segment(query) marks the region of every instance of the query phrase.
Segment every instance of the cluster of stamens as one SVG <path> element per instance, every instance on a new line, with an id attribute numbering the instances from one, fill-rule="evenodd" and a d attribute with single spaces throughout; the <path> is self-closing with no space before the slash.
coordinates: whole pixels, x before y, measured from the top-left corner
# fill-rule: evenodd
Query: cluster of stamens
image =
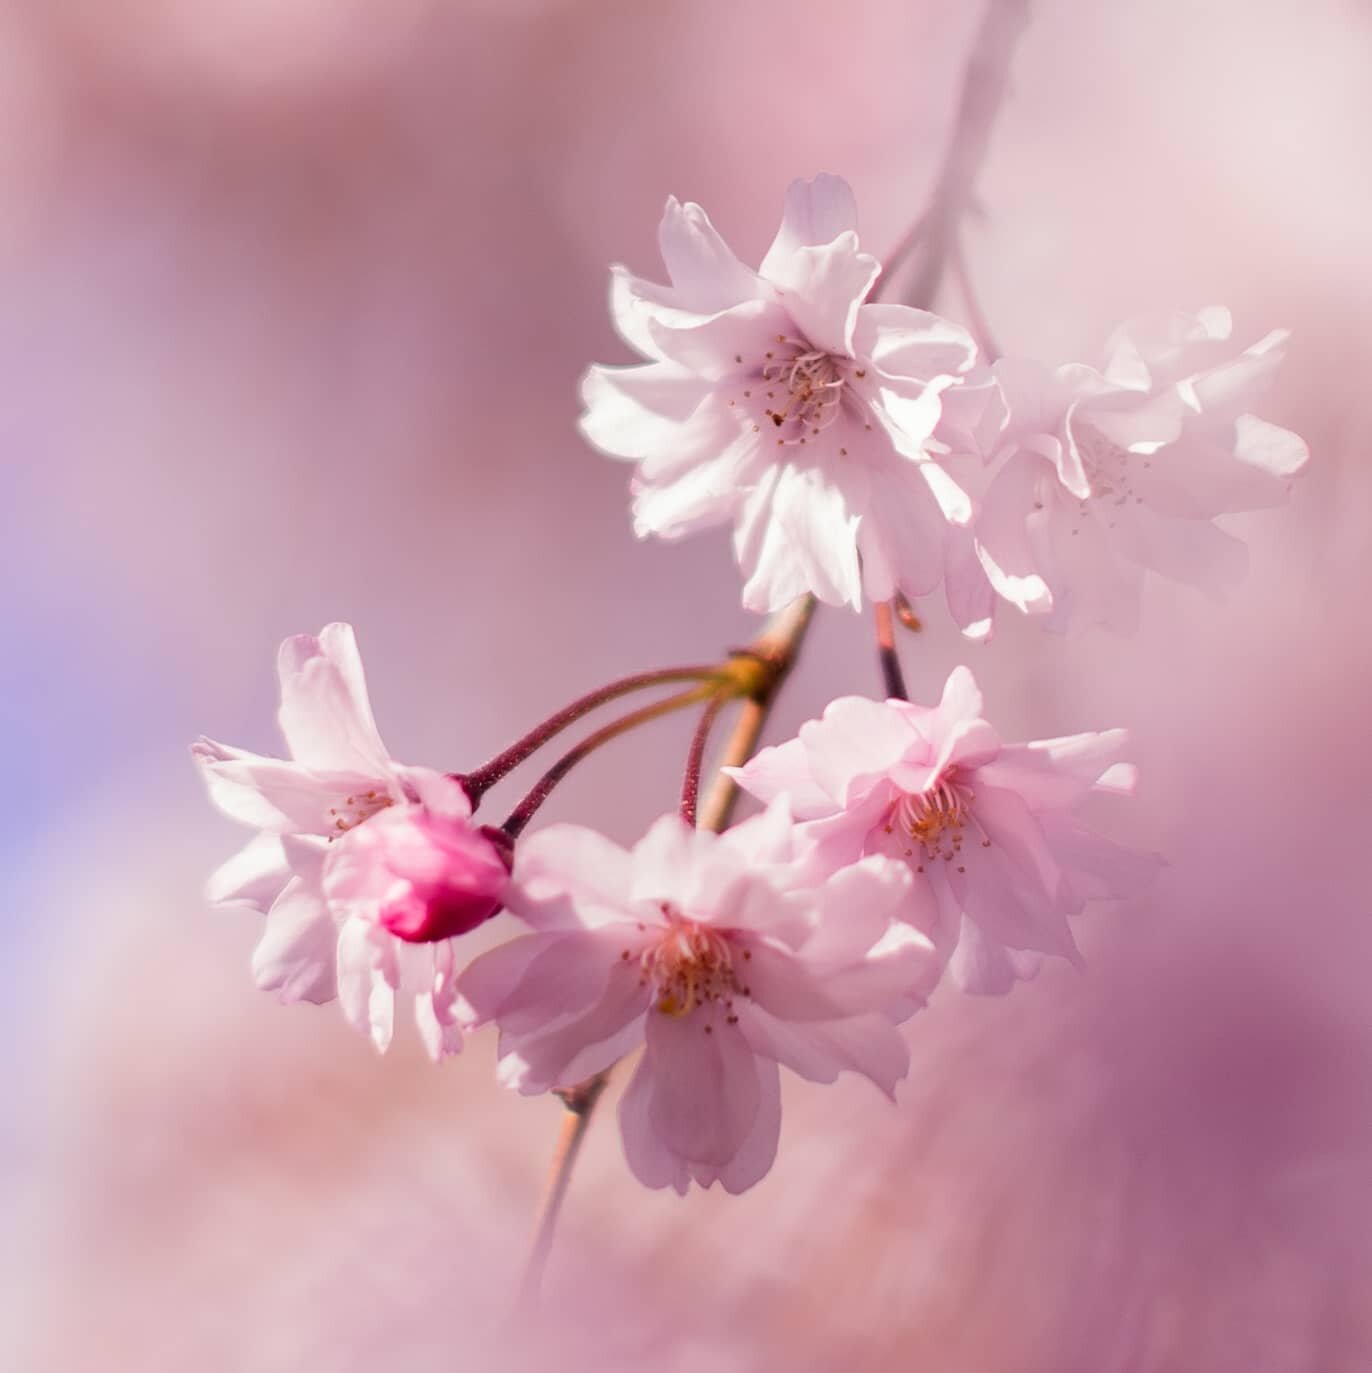
<path id="1" fill-rule="evenodd" d="M 734 997 L 749 997 L 750 989 L 739 977 L 735 964 L 736 952 L 742 962 L 752 958 L 750 949 L 735 950 L 726 936 L 683 917 L 665 902 L 661 909 L 668 922 L 662 937 L 640 955 L 640 985 L 653 987 L 653 1007 L 660 1013 L 676 1018 L 686 1017 L 698 1007 L 716 1003 L 724 1012 L 724 1023 L 732 1025 L 739 1021 L 734 1009 Z M 713 1033 L 712 1024 L 705 1024 L 705 1033 Z M 622 956 L 627 961 L 631 956 L 627 949 Z"/>
<path id="2" fill-rule="evenodd" d="M 336 833 L 329 836 L 329 841 L 354 828 L 383 809 L 393 804 L 393 798 L 385 793 L 374 790 L 347 796 L 342 802 L 340 807 L 330 807 L 329 812 Z"/>
<path id="3" fill-rule="evenodd" d="M 1088 422 L 1077 421 L 1073 428 L 1073 435 L 1090 491 L 1090 497 L 1079 502 L 1078 515 L 1085 518 L 1094 502 L 1117 507 L 1143 503 L 1143 497 L 1134 491 L 1130 466 L 1133 461 L 1139 460 L 1145 469 L 1151 466 L 1150 459 L 1129 453 Z M 1108 528 L 1115 528 L 1115 521 L 1107 515 L 1106 522 Z"/>
<path id="4" fill-rule="evenodd" d="M 925 863 L 939 861 L 950 863 L 961 858 L 965 830 L 969 825 L 980 835 L 982 847 L 990 847 L 990 840 L 976 820 L 971 809 L 972 791 L 952 777 L 946 777 L 925 792 L 906 794 L 896 803 L 887 826 L 888 833 L 898 831 L 912 842 L 905 850 L 905 856 L 919 859 L 916 870 L 923 873 Z M 965 866 L 959 863 L 958 872 L 965 872 Z"/>
<path id="5" fill-rule="evenodd" d="M 838 357 L 799 339 L 777 334 L 775 348 L 766 351 L 749 386 L 742 392 L 744 401 L 752 403 L 755 389 L 762 391 L 763 415 L 778 432 L 775 443 L 780 446 L 803 445 L 822 434 L 840 416 L 846 395 L 850 395 L 848 365 L 852 360 Z M 865 377 L 865 369 L 853 368 L 850 377 L 858 379 Z M 734 359 L 741 364 L 745 361 L 741 354 Z M 763 426 L 754 424 L 755 432 Z"/>

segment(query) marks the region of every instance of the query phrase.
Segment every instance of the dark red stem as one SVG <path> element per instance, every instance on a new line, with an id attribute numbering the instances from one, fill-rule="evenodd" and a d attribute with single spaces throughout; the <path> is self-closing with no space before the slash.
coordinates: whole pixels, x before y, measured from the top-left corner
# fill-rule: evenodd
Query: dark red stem
<path id="1" fill-rule="evenodd" d="M 723 693 L 714 696 L 706 705 L 693 735 L 687 758 L 683 781 L 680 810 L 683 819 L 691 826 L 695 826 L 701 774 L 705 749 L 711 730 L 727 698 Z"/>
<path id="2" fill-rule="evenodd" d="M 663 685 L 721 679 L 726 675 L 718 665 L 654 670 L 618 679 L 575 700 L 548 718 L 488 762 L 468 773 L 456 775 L 475 806 L 486 791 L 562 731 L 602 705 L 636 691 Z"/>
<path id="3" fill-rule="evenodd" d="M 561 757 L 538 781 L 511 813 L 501 827 L 513 839 L 519 835 L 559 782 L 584 758 L 607 742 L 643 724 L 715 693 L 718 688 L 711 683 L 699 686 L 634 711 L 594 732 Z"/>

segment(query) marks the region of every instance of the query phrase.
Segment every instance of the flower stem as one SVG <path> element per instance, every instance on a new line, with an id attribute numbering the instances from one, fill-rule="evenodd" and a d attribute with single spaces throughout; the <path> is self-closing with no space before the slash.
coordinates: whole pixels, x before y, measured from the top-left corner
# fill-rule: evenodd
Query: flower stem
<path id="1" fill-rule="evenodd" d="M 906 303 L 928 309 L 934 301 L 963 216 L 974 204 L 974 188 L 988 145 L 991 129 L 1005 96 L 1011 59 L 1017 42 L 1029 20 L 1029 0 L 987 0 L 981 26 L 971 46 L 953 129 L 928 208 L 887 260 L 883 285 L 896 279 L 900 267 L 918 251 L 918 260 L 909 284 L 900 295 Z"/>
<path id="2" fill-rule="evenodd" d="M 876 636 L 880 663 L 886 696 L 893 699 L 909 700 L 895 640 L 892 608 L 890 602 L 878 602 L 875 607 Z"/>
<path id="3" fill-rule="evenodd" d="M 608 1081 L 607 1071 L 599 1074 L 577 1087 L 561 1094 L 565 1109 L 551 1167 L 536 1222 L 534 1237 L 521 1283 L 520 1305 L 530 1307 L 536 1304 L 543 1274 L 554 1237 L 557 1219 L 571 1178 L 573 1168 L 588 1129 L 593 1110 Z"/>
<path id="4" fill-rule="evenodd" d="M 519 835 L 556 786 L 576 764 L 607 742 L 650 721 L 704 699 L 716 697 L 722 700 L 732 692 L 713 681 L 709 681 L 690 689 L 634 711 L 592 733 L 565 754 L 544 774 L 510 814 L 501 827 L 512 839 Z"/>
<path id="5" fill-rule="evenodd" d="M 723 753 L 720 767 L 741 765 L 751 756 L 779 688 L 796 660 L 815 610 L 815 597 L 806 595 L 772 617 L 746 653 L 735 655 L 735 661 L 748 660 L 758 665 L 744 705 Z M 561 1209 L 576 1158 L 611 1071 L 607 1069 L 562 1094 L 566 1108 L 520 1289 L 521 1304 L 531 1307 L 536 1304 Z M 737 785 L 720 772 L 698 818 L 699 827 L 720 831 L 727 825 L 737 794 Z M 707 694 L 699 687 L 661 704 L 673 707 L 685 703 L 683 698 Z M 726 696 L 717 686 L 706 689 L 722 700 Z"/>
<path id="6" fill-rule="evenodd" d="M 474 806 L 483 793 L 565 729 L 599 707 L 633 692 L 658 686 L 702 681 L 725 682 L 730 676 L 729 666 L 717 664 L 709 666 L 691 666 L 648 671 L 621 678 L 576 699 L 538 725 L 488 762 L 466 774 L 457 774 Z"/>
<path id="7" fill-rule="evenodd" d="M 680 806 L 681 817 L 690 825 L 695 826 L 700 779 L 705 748 L 711 731 L 720 711 L 728 698 L 724 693 L 717 693 L 706 705 L 691 741 L 684 774 Z"/>

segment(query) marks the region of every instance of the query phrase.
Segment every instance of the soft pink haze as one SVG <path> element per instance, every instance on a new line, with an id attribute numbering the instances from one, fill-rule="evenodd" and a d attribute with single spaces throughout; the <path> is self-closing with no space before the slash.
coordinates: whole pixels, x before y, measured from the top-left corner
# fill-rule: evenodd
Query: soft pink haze
<path id="1" fill-rule="evenodd" d="M 17 1369 L 217 1373 L 546 1367 L 1143 1373 L 1365 1368 L 1372 1360 L 1372 1020 L 1365 865 L 1372 651 L 1366 625 L 1372 483 L 1361 440 L 1372 422 L 1369 14 L 1344 0 L 1039 0 L 1020 46 L 964 246 L 981 307 L 1007 355 L 1094 364 L 1120 320 L 1227 304 L 1237 352 L 1286 328 L 1285 361 L 1255 413 L 1306 441 L 1312 458 L 1283 505 L 1215 519 L 1248 548 L 1249 574 L 1218 604 L 1159 575 L 1143 578 L 1137 634 L 1045 634 L 1038 619 L 1000 605 L 990 642 L 968 643 L 934 594 L 900 644 L 912 698 L 936 702 L 953 665 L 969 665 L 1000 737 L 1017 741 L 1127 725 L 1137 794 L 1092 800 L 1089 823 L 1169 862 L 1146 893 L 1072 917 L 1082 970 L 1056 958 L 1004 999 L 939 994 L 899 1030 L 912 1064 L 892 1103 L 851 1072 L 822 1086 L 782 1074 L 783 1129 L 771 1171 L 748 1191 L 646 1189 L 627 1168 L 615 1114 L 631 1071 L 616 1076 L 584 1147 L 545 1281 L 545 1328 L 512 1332 L 509 1309 L 561 1109 L 499 1085 L 494 1028 L 434 1066 L 402 1013 L 384 1059 L 332 1004 L 281 1004 L 252 983 L 262 913 L 209 907 L 203 881 L 250 833 L 208 807 L 184 747 L 201 730 L 266 755 L 278 752 L 271 659 L 284 637 L 340 620 L 355 625 L 388 753 L 444 772 L 473 769 L 571 696 L 624 672 L 713 657 L 752 636 L 726 526 L 672 542 L 633 535 L 629 464 L 609 461 L 578 437 L 578 381 L 589 365 L 640 366 L 605 310 L 609 264 L 661 281 L 656 230 L 668 196 L 700 204 L 742 263 L 762 261 L 791 183 L 829 169 L 853 186 L 863 251 L 887 258 L 929 189 L 979 5 L 751 6 L 715 1 L 216 5 L 19 0 L 0 14 L 0 430 L 5 474 L 0 711 L 5 733 L 6 1240 L 0 1252 L 0 1343 Z M 557 790 L 538 823 L 592 825 L 625 849 L 675 802 L 690 725 L 683 717 L 616 743 Z M 837 696 L 880 696 L 868 614 L 825 608 L 764 741 L 785 742 Z M 518 928 L 504 915 L 461 937 L 473 959 Z M 933 308 L 971 324 L 953 286 Z M 514 780 L 491 795 L 496 820 L 521 792 Z"/>

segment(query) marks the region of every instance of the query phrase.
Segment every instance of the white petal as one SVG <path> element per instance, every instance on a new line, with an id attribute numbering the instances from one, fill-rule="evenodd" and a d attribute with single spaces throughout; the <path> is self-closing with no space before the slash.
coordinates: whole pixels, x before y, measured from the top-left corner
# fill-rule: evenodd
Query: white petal
<path id="1" fill-rule="evenodd" d="M 279 836 L 273 833 L 263 833 L 256 836 L 240 851 L 216 870 L 209 880 L 206 891 L 207 899 L 217 904 L 241 904 L 265 912 L 279 894 L 290 876 L 290 869 Z"/>
<path id="2" fill-rule="evenodd" d="M 263 990 L 278 990 L 283 1002 L 306 1001 L 325 1003 L 338 995 L 335 977 L 337 928 L 317 887 L 297 877 L 288 882 L 268 914 L 262 936 L 254 951 L 252 964 L 256 985 Z"/>
<path id="3" fill-rule="evenodd" d="M 314 769 L 356 773 L 373 778 L 385 778 L 391 761 L 378 735 L 368 698 L 362 665 L 351 625 L 336 623 L 326 626 L 318 636 L 300 635 L 287 639 L 280 648 L 278 664 L 282 696 L 279 720 L 294 759 Z"/>

